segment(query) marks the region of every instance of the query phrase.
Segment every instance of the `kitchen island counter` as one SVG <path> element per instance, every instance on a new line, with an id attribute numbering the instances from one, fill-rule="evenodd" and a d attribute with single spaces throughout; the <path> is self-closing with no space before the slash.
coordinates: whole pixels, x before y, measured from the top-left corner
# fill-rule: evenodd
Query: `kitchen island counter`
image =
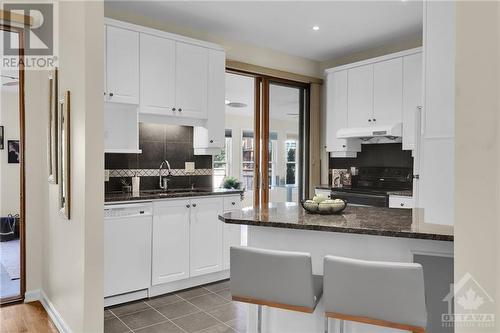
<path id="1" fill-rule="evenodd" d="M 423 209 L 401 209 L 377 207 L 349 206 L 340 214 L 330 215 L 308 214 L 300 205 L 293 203 L 271 203 L 268 208 L 264 209 L 247 208 L 218 216 L 224 223 L 280 228 L 359 234 L 444 241 L 453 241 L 453 227 L 449 226 L 425 223 L 423 219 Z"/>

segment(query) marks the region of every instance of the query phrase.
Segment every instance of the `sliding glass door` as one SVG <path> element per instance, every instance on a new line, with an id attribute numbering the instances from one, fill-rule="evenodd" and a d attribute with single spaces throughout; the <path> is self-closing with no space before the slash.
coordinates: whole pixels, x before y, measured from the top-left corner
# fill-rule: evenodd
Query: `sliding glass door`
<path id="1" fill-rule="evenodd" d="M 221 154 L 214 157 L 214 187 L 221 186 L 225 177 L 232 176 L 239 179 L 245 189 L 245 196 L 243 207 L 256 206 L 254 207 L 266 206 L 271 202 L 297 202 L 306 196 L 307 183 L 308 145 L 308 98 L 309 90 L 306 84 L 273 78 L 247 72 L 227 71 L 226 76 L 226 110 L 225 114 L 226 132 L 226 144 Z"/>

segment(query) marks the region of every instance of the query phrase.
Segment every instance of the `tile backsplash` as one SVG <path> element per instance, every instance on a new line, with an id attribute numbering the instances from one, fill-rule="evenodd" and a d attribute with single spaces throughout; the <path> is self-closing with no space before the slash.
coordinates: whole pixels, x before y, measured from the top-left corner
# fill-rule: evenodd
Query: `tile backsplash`
<path id="1" fill-rule="evenodd" d="M 139 123 L 139 148 L 143 150 L 141 154 L 105 154 L 105 169 L 110 170 L 111 176 L 105 184 L 105 192 L 121 191 L 121 180 L 125 179 L 130 183 L 130 177 L 119 177 L 123 174 L 127 176 L 133 171 L 128 169 L 141 170 L 137 173 L 141 176 L 141 190 L 150 190 L 159 189 L 158 173 L 153 173 L 164 159 L 168 160 L 172 169 L 176 169 L 173 176 L 169 182 L 169 188 L 187 188 L 192 186 L 199 187 L 212 187 L 212 156 L 206 156 L 194 155 L 193 144 L 193 128 L 188 126 L 145 123 Z M 194 174 L 188 174 L 184 173 L 185 162 L 194 162 L 196 170 Z"/>

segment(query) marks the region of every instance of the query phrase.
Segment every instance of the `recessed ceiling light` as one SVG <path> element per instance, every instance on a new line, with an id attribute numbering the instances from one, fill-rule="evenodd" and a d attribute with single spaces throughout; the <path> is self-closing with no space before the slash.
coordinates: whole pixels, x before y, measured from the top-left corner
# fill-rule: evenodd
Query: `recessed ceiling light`
<path id="1" fill-rule="evenodd" d="M 315 31 L 318 31 L 319 30 L 319 26 L 314 26 L 311 28 Z"/>

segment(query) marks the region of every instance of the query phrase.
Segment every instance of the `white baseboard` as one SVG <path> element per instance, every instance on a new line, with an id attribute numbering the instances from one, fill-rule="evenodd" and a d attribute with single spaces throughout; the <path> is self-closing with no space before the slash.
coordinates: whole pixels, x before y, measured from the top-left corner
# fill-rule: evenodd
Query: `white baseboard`
<path id="1" fill-rule="evenodd" d="M 27 303 L 31 302 L 38 301 L 41 299 L 41 292 L 38 288 L 37 290 L 26 291 L 25 294 L 24 298 L 24 302 Z"/>
<path id="2" fill-rule="evenodd" d="M 46 295 L 43 291 L 40 291 L 40 301 L 51 319 L 56 327 L 60 333 L 70 333 L 72 332 L 69 327 L 65 322 L 62 317 L 51 302 L 50 301 Z"/>

